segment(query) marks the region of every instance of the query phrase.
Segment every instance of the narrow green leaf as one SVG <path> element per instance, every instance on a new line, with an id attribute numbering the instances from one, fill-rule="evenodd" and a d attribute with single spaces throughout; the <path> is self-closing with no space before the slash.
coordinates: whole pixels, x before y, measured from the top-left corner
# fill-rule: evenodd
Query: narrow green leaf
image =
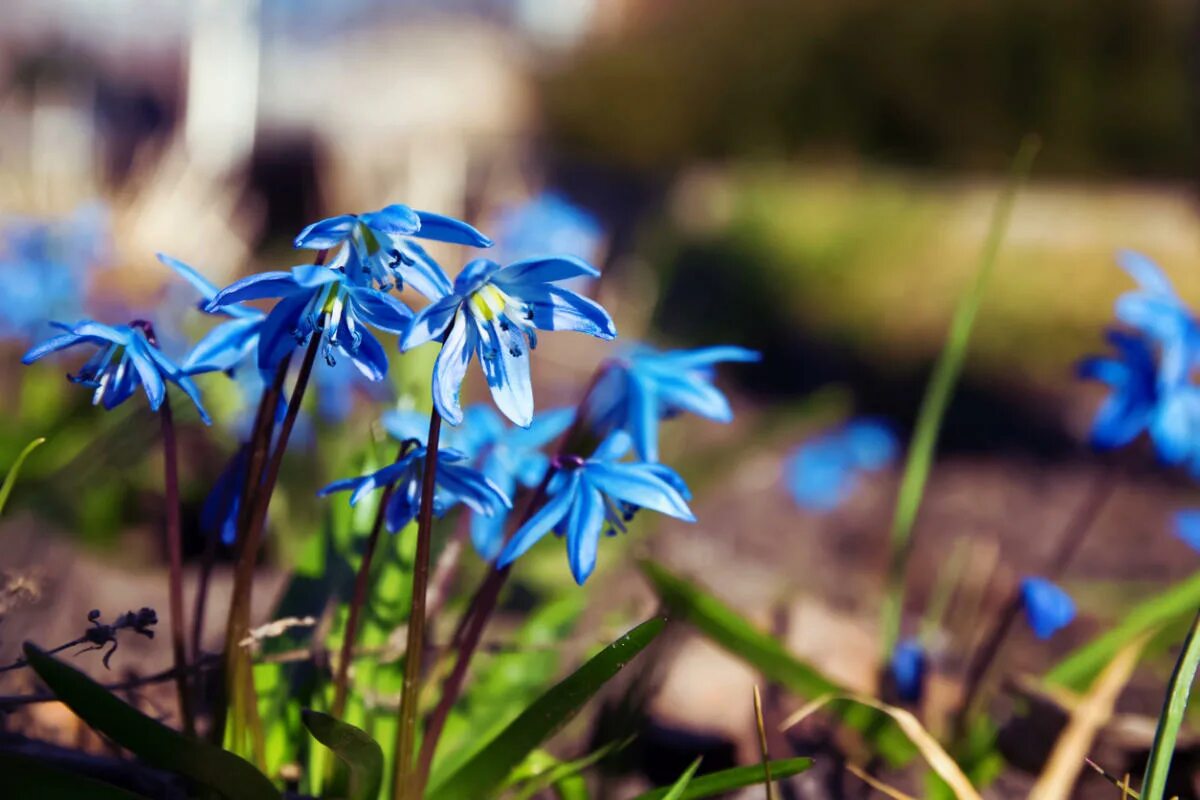
<path id="1" fill-rule="evenodd" d="M 689 767 L 671 787 L 667 794 L 664 796 L 663 800 L 680 800 L 698 769 L 702 761 L 702 757 L 697 757 Z"/>
<path id="2" fill-rule="evenodd" d="M 1013 161 L 1009 181 L 995 208 L 974 279 L 957 304 L 945 344 L 928 382 L 911 439 L 892 524 L 889 551 L 890 556 L 881 622 L 881 651 L 887 659 L 897 642 L 904 598 L 905 579 L 913 527 L 931 468 L 941 424 L 964 363 L 974 324 L 1009 221 L 1017 192 L 1027 177 L 1040 145 L 1038 138 L 1030 136 L 1023 140 Z"/>
<path id="3" fill-rule="evenodd" d="M 231 800 L 278 800 L 280 794 L 266 777 L 248 762 L 202 740 L 190 738 L 152 719 L 121 700 L 78 670 L 51 657 L 29 642 L 23 646 L 28 663 L 59 699 L 91 727 L 136 754 L 151 765 L 186 776 Z"/>
<path id="4" fill-rule="evenodd" d="M 791 654 L 774 638 L 760 631 L 735 611 L 699 587 L 671 573 L 659 564 L 644 560 L 639 565 L 665 604 L 685 615 L 686 619 L 710 639 L 733 655 L 743 659 L 761 672 L 768 680 L 782 684 L 795 693 L 810 700 L 830 694 L 844 694 L 849 691 Z M 835 709 L 847 723 L 858 730 L 891 762 L 900 763 L 914 755 L 913 749 L 883 714 L 860 706 Z"/>
<path id="5" fill-rule="evenodd" d="M 528 776 L 527 780 L 513 796 L 513 800 L 528 800 L 548 788 L 563 781 L 572 776 L 580 774 L 583 770 L 601 760 L 613 752 L 625 748 L 635 737 L 629 737 L 624 740 L 611 742 L 580 758 L 566 762 L 559 762 L 534 775 Z"/>
<path id="6" fill-rule="evenodd" d="M 1176 621 L 1186 625 L 1186 617 L 1200 607 L 1200 572 L 1199 572 L 1140 603 L 1125 614 L 1117 625 L 1069 654 L 1043 676 L 1046 682 L 1079 691 L 1085 690 L 1091 682 L 1126 644 L 1151 629 L 1169 625 Z"/>
<path id="7" fill-rule="evenodd" d="M 4 509 L 11 493 L 20 470 L 24 462 L 35 449 L 46 441 L 43 436 L 30 441 L 21 452 L 9 469 L 0 487 L 0 513 Z"/>
<path id="8" fill-rule="evenodd" d="M 37 760 L 10 753 L 0 752 L 0 772 L 6 797 L 35 797 L 41 800 L 78 800 L 83 797 L 92 800 L 147 800 L 143 796 L 95 779 L 60 769 Z"/>
<path id="9" fill-rule="evenodd" d="M 673 794 L 678 786 L 656 789 L 638 796 L 635 800 L 695 800 L 719 795 L 750 786 L 763 783 L 765 776 L 763 764 L 733 768 L 690 779 L 681 794 Z M 812 766 L 812 760 L 808 758 L 794 758 L 770 761 L 770 769 L 774 779 L 782 779 L 804 772 Z"/>
<path id="10" fill-rule="evenodd" d="M 349 800 L 375 800 L 379 795 L 383 780 L 384 757 L 381 746 L 365 732 L 324 713 L 306 709 L 302 713 L 303 722 L 314 738 L 334 752 L 350 769 Z"/>
<path id="11" fill-rule="evenodd" d="M 602 650 L 572 674 L 542 695 L 523 711 L 518 717 L 461 767 L 429 792 L 428 800 L 449 800 L 484 797 L 495 787 L 541 743 L 569 721 L 592 696 L 658 636 L 665 624 L 665 618 L 652 618 L 638 626 Z"/>
<path id="12" fill-rule="evenodd" d="M 1141 795 L 1144 800 L 1162 800 L 1166 789 L 1167 778 L 1179 731 L 1200 662 L 1200 611 L 1194 620 L 1174 670 L 1162 712 L 1160 716 L 1145 773 Z"/>

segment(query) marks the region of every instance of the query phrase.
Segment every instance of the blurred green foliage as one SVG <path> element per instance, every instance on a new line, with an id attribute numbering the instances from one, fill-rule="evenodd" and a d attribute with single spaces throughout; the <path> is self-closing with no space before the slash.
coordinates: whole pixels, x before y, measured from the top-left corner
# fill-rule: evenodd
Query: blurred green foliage
<path id="1" fill-rule="evenodd" d="M 789 0 L 677 1 L 649 4 L 634 31 L 599 40 L 545 80 L 543 92 L 551 135 L 575 153 L 603 162 L 644 169 L 687 164 L 702 159 L 803 153 L 863 155 L 873 160 L 957 168 L 1001 169 L 1023 133 L 1038 132 L 1047 143 L 1039 168 L 1058 172 L 1178 175 L 1194 167 L 1195 118 L 1189 67 L 1195 40 L 1194 5 L 1180 0 L 1006 0 L 1002 2 L 851 0 L 835 3 Z"/>

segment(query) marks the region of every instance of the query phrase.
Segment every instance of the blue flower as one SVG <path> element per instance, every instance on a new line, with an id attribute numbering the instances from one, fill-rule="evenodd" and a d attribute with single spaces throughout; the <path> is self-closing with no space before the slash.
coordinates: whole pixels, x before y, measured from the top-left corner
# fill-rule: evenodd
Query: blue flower
<path id="1" fill-rule="evenodd" d="M 264 298 L 280 298 L 259 328 L 258 365 L 263 372 L 271 372 L 289 352 L 316 331 L 324 340 L 322 353 L 328 364 L 336 363 L 336 353 L 350 358 L 362 373 L 371 380 L 382 380 L 389 365 L 383 347 L 367 328 L 366 323 L 382 331 L 400 335 L 406 331 L 412 316 L 410 309 L 395 297 L 368 286 L 357 285 L 348 280 L 346 271 L 318 265 L 302 265 L 287 271 L 272 271 L 249 276 L 221 290 L 205 308 L 211 313 L 245 301 Z M 352 254 L 348 270 L 354 270 Z"/>
<path id="2" fill-rule="evenodd" d="M 1174 516 L 1174 524 L 1176 536 L 1194 549 L 1200 551 L 1200 509 L 1190 509 L 1176 512 Z"/>
<path id="3" fill-rule="evenodd" d="M 461 423 L 463 416 L 459 401 L 461 385 L 472 356 L 477 353 L 493 398 L 502 413 L 519 426 L 528 427 L 533 419 L 533 397 L 530 376 L 529 350 L 536 346 L 536 330 L 574 330 L 604 339 L 616 338 L 615 327 L 607 312 L 595 302 L 554 284 L 579 276 L 595 277 L 600 273 L 582 261 L 568 256 L 520 261 L 505 267 L 484 258 L 469 262 L 456 279 L 452 293 L 422 309 L 401 341 L 402 352 L 430 341 L 444 339 L 433 373 L 433 401 L 441 416 L 452 425 Z"/>
<path id="4" fill-rule="evenodd" d="M 541 449 L 558 437 L 570 426 L 574 416 L 574 409 L 559 409 L 537 414 L 529 428 L 508 427 L 491 408 L 480 404 L 465 409 L 463 425 L 443 431 L 443 440 L 446 447 L 459 451 L 510 498 L 514 497 L 518 487 L 532 488 L 539 485 L 551 462 Z M 486 560 L 496 558 L 501 546 L 508 513 L 501 511 L 491 515 L 472 515 L 471 534 L 473 544 L 480 556 Z M 405 410 L 387 412 L 383 419 L 384 428 L 397 440 L 414 439 L 424 444 L 428 427 L 427 415 Z"/>
<path id="5" fill-rule="evenodd" d="M 175 383 L 192 400 L 205 424 L 212 423 L 203 407 L 195 384 L 182 368 L 170 360 L 156 347 L 149 342 L 142 328 L 135 325 L 111 326 L 84 320 L 72 326 L 56 323 L 50 323 L 65 332 L 30 349 L 21 360 L 28 366 L 49 354 L 84 344 L 98 346 L 98 350 L 76 374 L 68 376 L 71 381 L 94 389 L 93 404 L 102 404 L 107 409 L 112 409 L 130 397 L 140 385 L 144 390 L 151 408 L 157 411 L 166 397 L 166 381 Z"/>
<path id="6" fill-rule="evenodd" d="M 660 419 L 669 418 L 683 412 L 690 412 L 710 420 L 725 423 L 732 421 L 733 414 L 727 399 L 713 384 L 716 363 L 725 362 L 754 362 L 762 358 L 758 352 L 735 346 L 717 346 L 691 350 L 659 351 L 645 345 L 635 345 L 607 364 L 588 401 L 588 413 L 594 429 L 602 436 L 619 429 L 631 435 L 639 457 L 647 461 L 658 461 L 658 426 Z"/>
<path id="7" fill-rule="evenodd" d="M 497 241 L 500 254 L 506 260 L 536 257 L 552 253 L 567 254 L 588 260 L 596 257 L 602 237 L 602 230 L 595 217 L 553 192 L 544 192 L 526 201 L 502 211 L 497 220 Z"/>
<path id="8" fill-rule="evenodd" d="M 192 267 L 166 254 L 158 253 L 158 259 L 186 280 L 197 292 L 201 298 L 198 305 L 201 311 L 228 317 L 228 321 L 216 325 L 194 346 L 182 363 L 182 367 L 192 375 L 212 371 L 231 371 L 245 360 L 258 347 L 260 328 L 268 315 L 257 309 L 235 303 L 229 303 L 209 312 L 208 307 L 220 293 L 218 288 Z"/>
<path id="9" fill-rule="evenodd" d="M 1043 578 L 1029 577 L 1021 581 L 1020 590 L 1027 621 L 1037 637 L 1044 640 L 1052 637 L 1056 632 L 1070 623 L 1076 615 L 1075 604 L 1068 594 L 1055 584 Z"/>
<path id="10" fill-rule="evenodd" d="M 1083 360 L 1077 369 L 1081 377 L 1100 381 L 1112 388 L 1112 394 L 1100 407 L 1092 427 L 1091 442 L 1098 449 L 1114 449 L 1128 444 L 1144 431 L 1148 433 L 1160 458 L 1170 464 L 1191 463 L 1193 470 L 1200 469 L 1200 389 L 1189 382 L 1185 375 L 1168 376 L 1156 363 L 1152 344 L 1145 334 L 1114 330 L 1107 331 L 1107 338 L 1116 351 L 1115 355 L 1092 357 Z"/>
<path id="11" fill-rule="evenodd" d="M 888 425 L 881 421 L 869 418 L 854 420 L 835 430 L 817 437 L 797 447 L 785 468 L 787 484 L 796 503 L 803 509 L 818 512 L 828 512 L 842 504 L 854 491 L 863 472 L 879 470 L 888 465 L 897 455 L 899 446 L 896 436 Z"/>
<path id="12" fill-rule="evenodd" d="M 609 437 L 588 460 L 573 455 L 556 459 L 556 470 L 548 483 L 545 504 L 518 529 L 500 554 L 497 566 L 504 569 L 552 530 L 565 535 L 569 565 L 576 582 L 582 586 L 594 570 L 601 533 L 606 530 L 609 536 L 626 530 L 626 525 L 639 509 L 646 508 L 689 522 L 696 520 L 687 503 L 690 496 L 681 478 L 667 466 L 656 463 L 619 461 L 630 449 L 630 439 L 621 432 Z"/>
<path id="13" fill-rule="evenodd" d="M 320 496 L 342 491 L 353 490 L 350 500 L 351 505 L 355 505 L 370 492 L 395 483 L 395 488 L 386 510 L 386 523 L 389 531 L 395 533 L 412 521 L 420 511 L 421 489 L 426 453 L 425 445 L 415 444 L 402 458 L 392 464 L 362 476 L 333 482 L 318 492 Z M 464 464 L 465 456 L 457 451 L 439 448 L 435 475 L 434 516 L 440 517 L 456 504 L 463 503 L 479 516 L 501 513 L 512 506 L 504 492 L 478 470 Z"/>
<path id="14" fill-rule="evenodd" d="M 1116 315 L 1119 320 L 1145 334 L 1161 348 L 1162 358 L 1161 370 L 1164 382 L 1171 383 L 1186 381 L 1200 351 L 1200 328 L 1190 310 L 1179 297 L 1174 288 L 1158 266 L 1147 257 L 1132 251 L 1122 251 L 1118 256 L 1118 264 L 1140 284 L 1138 290 L 1125 293 L 1116 302 Z"/>
<path id="15" fill-rule="evenodd" d="M 473 227 L 459 220 L 430 212 L 416 211 L 405 205 L 393 204 L 375 212 L 342 215 L 322 220 L 307 227 L 295 238 L 294 245 L 299 248 L 316 249 L 340 248 L 329 264 L 332 268 L 344 268 L 352 283 L 359 285 L 377 284 L 380 291 L 388 291 L 406 282 L 433 301 L 451 292 L 451 284 L 441 268 L 412 237 L 483 248 L 491 246 L 491 240 Z"/>
<path id="16" fill-rule="evenodd" d="M 900 699 L 909 703 L 919 702 L 922 694 L 927 666 L 927 655 L 920 642 L 914 639 L 905 639 L 897 645 L 892 655 L 889 667 Z"/>

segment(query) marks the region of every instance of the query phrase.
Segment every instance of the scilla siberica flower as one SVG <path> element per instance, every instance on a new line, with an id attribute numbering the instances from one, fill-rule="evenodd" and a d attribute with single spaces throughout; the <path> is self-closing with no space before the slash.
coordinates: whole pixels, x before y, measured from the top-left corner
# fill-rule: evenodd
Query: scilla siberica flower
<path id="1" fill-rule="evenodd" d="M 365 325 L 394 334 L 404 334 L 412 317 L 410 309 L 395 297 L 368 286 L 359 285 L 348 280 L 347 273 L 355 269 L 356 257 L 352 248 L 344 270 L 318 265 L 295 266 L 289 271 L 272 271 L 249 276 L 221 290 L 205 308 L 211 313 L 244 301 L 265 298 L 280 298 L 260 326 L 257 364 L 263 372 L 271 372 L 291 350 L 317 332 L 323 339 L 322 354 L 327 363 L 334 364 L 338 355 L 348 356 L 366 377 L 378 381 L 386 374 L 388 363 L 383 347 Z"/>
<path id="2" fill-rule="evenodd" d="M 569 566 L 578 585 L 584 584 L 595 568 L 600 535 L 607 529 L 609 536 L 626 530 L 626 525 L 639 509 L 646 508 L 689 522 L 696 520 L 687 503 L 691 496 L 681 478 L 669 467 L 656 463 L 620 461 L 630 448 L 629 436 L 619 432 L 606 439 L 588 459 L 576 456 L 556 457 L 552 463 L 555 472 L 548 483 L 546 503 L 518 529 L 500 554 L 496 566 L 505 568 L 552 530 L 565 536 Z"/>
<path id="3" fill-rule="evenodd" d="M 1075 604 L 1067 593 L 1051 581 L 1036 577 L 1027 577 L 1021 581 L 1020 590 L 1027 621 L 1037 637 L 1044 640 L 1052 637 L 1056 632 L 1070 623 L 1076 615 Z"/>
<path id="4" fill-rule="evenodd" d="M 424 211 L 415 211 L 406 205 L 394 204 L 375 212 L 342 215 L 324 219 L 305 228 L 294 240 L 295 248 L 330 249 L 341 246 L 330 262 L 329 267 L 344 269 L 352 284 L 376 285 L 382 292 L 403 286 L 405 282 L 430 299 L 437 300 L 449 293 L 452 287 L 445 273 L 412 237 L 483 248 L 491 246 L 492 241 L 469 224 L 453 218 Z"/>
<path id="5" fill-rule="evenodd" d="M 319 491 L 319 496 L 353 489 L 350 504 L 355 505 L 370 492 L 394 483 L 395 487 L 386 511 L 386 524 L 389 531 L 395 534 L 414 519 L 420 511 L 422 481 L 427 450 L 425 446 L 413 442 L 407 453 L 394 463 L 363 476 L 335 481 Z M 462 503 L 479 515 L 490 515 L 511 508 L 511 501 L 495 484 L 477 470 L 465 464 L 466 456 L 456 451 L 439 447 L 437 457 L 433 514 L 438 518 L 456 504 Z"/>
<path id="6" fill-rule="evenodd" d="M 725 395 L 713 385 L 716 364 L 723 362 L 756 362 L 762 357 L 756 351 L 734 346 L 717 346 L 691 350 L 659 351 L 645 345 L 635 345 L 606 364 L 602 375 L 590 396 L 588 411 L 593 427 L 603 435 L 615 430 L 624 431 L 631 436 L 638 456 L 647 461 L 658 461 L 658 424 L 661 419 L 672 417 L 682 412 L 689 412 L 713 421 L 727 423 L 733 419 L 733 414 Z"/>
<path id="7" fill-rule="evenodd" d="M 158 253 L 159 261 L 185 279 L 201 297 L 198 308 L 202 311 L 228 317 L 227 321 L 218 324 L 196 343 L 182 363 L 182 367 L 192 375 L 213 371 L 231 371 L 249 357 L 257 349 L 260 329 L 267 315 L 260 310 L 234 303 L 226 304 L 211 312 L 206 309 L 219 293 L 219 289 L 195 269 L 181 261 L 163 253 Z"/>
<path id="8" fill-rule="evenodd" d="M 551 460 L 540 450 L 558 437 L 570 426 L 574 416 L 574 409 L 558 409 L 537 414 L 529 428 L 507 426 L 489 406 L 476 405 L 465 409 L 463 425 L 443 431 L 445 447 L 459 451 L 510 498 L 514 498 L 518 487 L 533 488 L 541 483 Z M 473 515 L 471 519 L 471 539 L 476 550 L 486 561 L 495 558 L 501 547 L 507 514 L 504 510 L 490 515 Z M 407 409 L 386 412 L 382 423 L 390 435 L 398 440 L 414 439 L 424 443 L 428 428 L 428 416 Z"/>
<path id="9" fill-rule="evenodd" d="M 97 346 L 98 350 L 76 374 L 67 376 L 72 381 L 94 389 L 93 404 L 100 404 L 110 410 L 131 397 L 140 385 L 143 389 L 153 410 L 158 411 L 166 395 L 166 382 L 175 383 L 192 400 L 205 424 L 212 424 L 203 406 L 195 384 L 182 368 L 169 359 L 147 339 L 143 324 L 112 326 L 88 320 L 70 326 L 60 323 L 50 323 L 65 332 L 31 348 L 21 361 L 28 366 L 49 354 L 81 345 Z"/>
<path id="10" fill-rule="evenodd" d="M 493 398 L 502 413 L 519 426 L 527 427 L 532 423 L 534 406 L 530 373 L 529 350 L 536 346 L 536 330 L 574 330 L 604 339 L 615 339 L 616 329 L 607 312 L 597 303 L 554 284 L 580 276 L 597 277 L 599 272 L 579 259 L 566 256 L 519 261 L 504 267 L 493 261 L 481 258 L 468 263 L 455 281 L 452 293 L 420 310 L 400 344 L 402 352 L 430 341 L 444 339 L 433 373 L 433 401 L 439 413 L 450 425 L 457 425 L 464 419 L 458 396 L 471 357 L 477 353 Z"/>
<path id="11" fill-rule="evenodd" d="M 889 426 L 881 421 L 869 418 L 861 418 L 849 422 L 833 431 L 819 436 L 800 445 L 785 466 L 786 483 L 797 505 L 806 510 L 818 512 L 832 511 L 844 502 L 859 484 L 862 473 L 882 469 L 894 459 L 899 449 L 896 437 Z"/>

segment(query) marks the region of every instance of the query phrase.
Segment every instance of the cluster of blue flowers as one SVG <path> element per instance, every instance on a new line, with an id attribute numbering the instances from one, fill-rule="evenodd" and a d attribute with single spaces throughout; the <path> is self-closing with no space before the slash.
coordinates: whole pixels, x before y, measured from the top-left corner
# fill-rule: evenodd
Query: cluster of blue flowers
<path id="1" fill-rule="evenodd" d="M 550 531 L 565 537 L 571 572 L 581 585 L 594 570 L 599 538 L 622 530 L 643 507 L 690 522 L 689 492 L 678 474 L 658 461 L 658 422 L 685 410 L 721 422 L 733 417 L 727 399 L 711 384 L 719 361 L 756 361 L 758 354 L 734 346 L 662 353 L 641 344 L 604 363 L 580 414 L 562 408 L 535 416 L 530 361 L 540 331 L 576 331 L 607 340 L 617 337 L 612 319 L 599 304 L 564 286 L 564 282 L 598 277 L 598 271 L 576 256 L 536 256 L 504 264 L 481 257 L 469 261 L 453 281 L 419 243 L 422 239 L 486 249 L 493 242 L 466 222 L 395 204 L 372 213 L 336 216 L 310 225 L 295 238 L 295 247 L 319 251 L 314 263 L 255 274 L 220 289 L 192 267 L 165 254 L 158 257 L 196 290 L 202 312 L 222 319 L 177 362 L 163 353 L 149 323 L 110 326 L 87 320 L 59 327 L 65 332 L 29 350 L 24 363 L 82 344 L 98 349 L 72 380 L 94 388 L 94 401 L 111 410 L 142 386 L 153 410 L 161 407 L 168 382 L 179 386 L 209 423 L 192 376 L 216 372 L 255 378 L 259 388 L 272 380 L 299 347 L 316 347 L 324 363 L 317 370 L 333 372 L 348 362 L 365 381 L 382 382 L 389 368 L 381 333 L 394 336 L 402 353 L 432 341 L 441 345 L 431 377 L 433 407 L 450 426 L 437 451 L 433 513 L 439 516 L 460 503 L 470 509 L 472 542 L 483 557 L 506 567 Z M 395 533 L 419 514 L 428 422 L 418 414 L 394 410 L 384 415 L 384 427 L 404 446 L 395 464 L 325 486 L 321 495 L 350 490 L 352 505 L 375 490 L 389 489 L 386 526 Z M 204 510 L 204 524 L 230 542 L 236 530 L 241 488 L 246 480 L 247 448 L 243 444 L 218 482 Z M 512 426 L 486 406 L 461 409 L 458 395 L 471 362 L 477 358 L 495 405 Z M 518 489 L 535 489 L 536 506 L 506 538 L 506 522 Z M 407 286 L 425 297 L 429 303 L 415 313 L 394 293 Z M 600 443 L 588 453 L 564 450 L 587 440 Z M 344 377 L 331 382 L 335 395 L 349 390 Z M 267 312 L 246 303 L 274 298 Z M 557 439 L 563 443 L 553 457 L 542 451 Z"/>

